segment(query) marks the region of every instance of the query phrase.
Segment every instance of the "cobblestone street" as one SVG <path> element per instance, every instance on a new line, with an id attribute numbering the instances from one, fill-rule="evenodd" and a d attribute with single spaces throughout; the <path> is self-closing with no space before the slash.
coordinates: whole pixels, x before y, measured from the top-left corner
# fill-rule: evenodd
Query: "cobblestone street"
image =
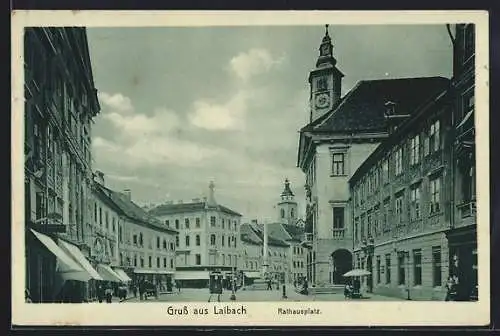
<path id="1" fill-rule="evenodd" d="M 240 290 L 235 293 L 237 302 L 269 302 L 288 301 L 292 302 L 311 301 L 346 301 L 342 293 L 330 294 L 302 295 L 287 289 L 287 298 L 282 298 L 282 290 L 265 291 L 267 290 Z M 150 298 L 146 301 L 141 301 L 137 298 L 132 298 L 123 302 L 139 302 L 143 303 L 152 302 L 208 302 L 210 294 L 207 289 L 188 289 L 182 289 L 180 293 L 177 292 L 159 295 L 158 299 Z M 370 294 L 365 298 L 354 301 L 366 300 L 373 301 L 400 301 L 402 299 L 377 295 Z M 221 297 L 221 302 L 230 302 L 231 291 L 224 291 Z M 217 302 L 217 295 L 212 295 L 212 302 Z"/>

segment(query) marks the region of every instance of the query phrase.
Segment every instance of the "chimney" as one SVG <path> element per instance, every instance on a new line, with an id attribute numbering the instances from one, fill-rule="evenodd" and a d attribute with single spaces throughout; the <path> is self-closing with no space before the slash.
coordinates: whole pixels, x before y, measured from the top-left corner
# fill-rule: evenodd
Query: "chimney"
<path id="1" fill-rule="evenodd" d="M 123 193 L 129 201 L 132 201 L 131 196 L 131 190 L 129 189 L 124 189 Z"/>
<path id="2" fill-rule="evenodd" d="M 94 181 L 98 183 L 102 186 L 106 186 L 105 185 L 104 173 L 98 170 L 96 170 L 94 174 Z"/>
<path id="3" fill-rule="evenodd" d="M 387 101 L 385 104 L 385 108 L 384 117 L 385 118 L 387 122 L 388 128 L 390 134 L 394 132 L 401 123 L 406 119 L 412 115 L 406 114 L 398 114 L 396 110 L 396 103 L 391 101 Z"/>

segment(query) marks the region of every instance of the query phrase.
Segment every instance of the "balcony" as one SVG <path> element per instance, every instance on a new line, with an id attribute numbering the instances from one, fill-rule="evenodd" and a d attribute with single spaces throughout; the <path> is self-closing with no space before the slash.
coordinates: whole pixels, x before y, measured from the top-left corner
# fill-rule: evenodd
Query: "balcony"
<path id="1" fill-rule="evenodd" d="M 345 229 L 333 229 L 333 239 L 344 239 L 345 237 Z"/>
<path id="2" fill-rule="evenodd" d="M 462 227 L 470 225 L 474 225 L 476 222 L 476 202 L 477 201 L 473 200 L 459 205 L 457 205 L 458 215 L 455 221 L 454 226 L 456 228 Z"/>

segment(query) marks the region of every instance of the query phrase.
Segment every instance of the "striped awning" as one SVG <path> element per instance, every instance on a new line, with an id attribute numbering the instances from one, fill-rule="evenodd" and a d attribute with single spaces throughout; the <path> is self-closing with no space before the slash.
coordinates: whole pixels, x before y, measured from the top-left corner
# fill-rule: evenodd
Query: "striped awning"
<path id="1" fill-rule="evenodd" d="M 109 265 L 102 264 L 98 264 L 97 269 L 97 270 L 101 276 L 105 281 L 116 282 L 123 282 L 123 281 L 119 275 L 115 272 L 112 269 Z"/>
<path id="2" fill-rule="evenodd" d="M 67 273 L 86 273 L 82 267 L 71 257 L 63 250 L 59 247 L 53 239 L 48 236 L 31 229 L 31 231 L 35 236 L 50 252 L 54 254 L 58 261 L 57 272 L 62 274 Z"/>
<path id="3" fill-rule="evenodd" d="M 127 275 L 123 269 L 117 268 L 113 268 L 113 271 L 121 278 L 123 282 L 129 282 L 133 280 Z"/>
<path id="4" fill-rule="evenodd" d="M 99 280 L 104 280 L 96 270 L 92 266 L 88 260 L 85 257 L 78 247 L 68 242 L 59 239 L 58 242 L 59 246 L 63 248 L 63 250 L 67 251 L 84 269 L 88 272 L 92 279 Z"/>

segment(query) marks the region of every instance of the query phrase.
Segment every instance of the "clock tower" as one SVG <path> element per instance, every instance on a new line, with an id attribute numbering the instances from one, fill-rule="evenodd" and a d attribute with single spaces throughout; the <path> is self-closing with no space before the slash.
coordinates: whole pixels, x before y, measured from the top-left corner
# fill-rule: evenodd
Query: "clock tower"
<path id="1" fill-rule="evenodd" d="M 328 30 L 328 24 L 325 27 L 325 35 L 322 40 L 319 50 L 319 56 L 316 63 L 316 68 L 310 72 L 309 78 L 310 90 L 310 122 L 313 122 L 328 112 L 336 108 L 340 100 L 341 90 L 341 82 L 343 75 L 341 71 L 336 68 L 336 60 L 333 56 L 333 47 Z"/>

